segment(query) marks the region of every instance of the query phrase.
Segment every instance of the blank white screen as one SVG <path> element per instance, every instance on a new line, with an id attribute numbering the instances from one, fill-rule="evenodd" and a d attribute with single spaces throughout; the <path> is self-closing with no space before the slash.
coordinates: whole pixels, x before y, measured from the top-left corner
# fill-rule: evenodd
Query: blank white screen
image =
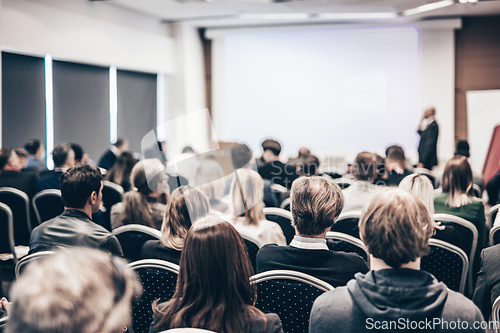
<path id="1" fill-rule="evenodd" d="M 264 138 L 273 137 L 279 139 L 287 150 L 294 150 L 305 145 L 315 150 L 330 151 L 381 151 L 391 144 L 398 143 L 408 150 L 415 150 L 418 142 L 417 128 L 420 114 L 418 107 L 420 36 L 419 30 L 413 26 L 401 27 L 337 28 L 241 32 L 226 33 L 223 38 L 223 102 L 224 116 L 223 139 L 248 142 L 255 152 Z"/>

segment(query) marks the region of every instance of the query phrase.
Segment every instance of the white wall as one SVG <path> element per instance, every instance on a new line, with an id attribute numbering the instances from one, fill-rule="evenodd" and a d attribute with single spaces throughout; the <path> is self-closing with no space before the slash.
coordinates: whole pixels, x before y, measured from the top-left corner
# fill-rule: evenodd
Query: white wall
<path id="1" fill-rule="evenodd" d="M 437 120 L 440 125 L 440 133 L 438 145 L 439 160 L 444 161 L 453 156 L 454 146 L 454 91 L 455 87 L 454 76 L 454 29 L 461 28 L 461 20 L 457 19 L 443 20 L 419 22 L 415 24 L 421 30 L 421 56 L 419 106 L 422 111 L 429 106 L 435 106 L 437 110 Z M 224 110 L 223 105 L 224 97 L 223 84 L 222 80 L 224 75 L 223 70 L 224 65 L 223 52 L 223 37 L 225 33 L 235 31 L 235 29 L 208 29 L 205 36 L 212 39 L 212 70 L 213 114 L 216 132 L 221 138 L 224 126 Z M 323 160 L 331 157 L 338 163 L 343 160 L 350 163 L 358 152 L 342 152 L 314 151 Z M 270 28 L 241 28 L 236 31 L 256 31 L 282 29 L 289 29 L 300 30 L 304 27 L 283 26 Z M 414 150 L 406 152 L 412 163 L 417 161 L 417 154 Z M 325 28 L 335 28 L 352 27 L 345 25 L 317 26 Z M 284 151 L 284 157 L 286 161 L 286 155 L 296 156 L 296 152 Z M 418 124 L 414 124 L 416 132 Z"/>
<path id="2" fill-rule="evenodd" d="M 106 66 L 116 65 L 118 69 L 126 69 L 156 73 L 173 73 L 175 66 L 173 56 L 173 39 L 168 36 L 168 30 L 164 25 L 155 31 L 149 26 L 142 30 L 130 24 L 120 22 L 113 15 L 113 10 L 102 3 L 94 3 L 84 0 L 46 1 L 11 0 L 3 0 L 0 20 L 1 42 L 2 49 L 16 52 L 43 56 L 49 54 L 56 60 L 62 60 Z M 130 14 L 127 19 L 147 20 L 139 14 Z M 161 25 L 158 20 L 149 17 L 151 24 Z M 73 4 L 78 10 L 67 8 L 69 4 Z"/>

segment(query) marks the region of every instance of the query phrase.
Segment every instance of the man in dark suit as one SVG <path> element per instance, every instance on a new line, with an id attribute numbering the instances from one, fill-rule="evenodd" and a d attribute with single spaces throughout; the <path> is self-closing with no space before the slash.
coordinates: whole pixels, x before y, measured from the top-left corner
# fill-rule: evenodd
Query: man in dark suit
<path id="1" fill-rule="evenodd" d="M 263 153 L 259 163 L 257 163 L 259 173 L 263 179 L 268 179 L 274 184 L 278 184 L 290 190 L 293 181 L 298 177 L 295 165 L 287 164 L 282 163 L 279 159 L 279 155 L 281 151 L 281 145 L 278 141 L 271 139 L 267 139 L 262 142 Z"/>
<path id="2" fill-rule="evenodd" d="M 52 155 L 55 167 L 54 170 L 47 173 L 43 175 L 37 180 L 36 185 L 36 192 L 48 189 L 60 189 L 60 178 L 63 173 L 75 165 L 75 154 L 71 147 L 67 144 L 63 144 L 55 147 Z"/>
<path id="3" fill-rule="evenodd" d="M 37 177 L 35 173 L 21 172 L 21 163 L 15 151 L 9 148 L 3 148 L 0 152 L 0 187 L 11 187 L 22 191 L 27 194 L 31 199 L 35 192 L 35 184 Z"/>
<path id="4" fill-rule="evenodd" d="M 435 108 L 430 108 L 425 110 L 423 118 L 419 126 L 418 132 L 420 136 L 420 142 L 418 147 L 419 159 L 418 167 L 427 169 L 432 170 L 432 168 L 438 164 L 437 155 L 437 143 L 439 131 L 437 123 L 435 119 Z"/>
<path id="5" fill-rule="evenodd" d="M 292 270 L 302 272 L 313 276 L 325 281 L 335 287 L 343 286 L 359 272 L 365 273 L 369 270 L 366 262 L 357 254 L 333 251 L 329 249 L 325 236 L 343 209 L 343 200 L 342 189 L 331 180 L 318 176 L 303 176 L 293 182 L 291 193 L 291 203 L 292 223 L 295 229 L 295 235 L 291 243 L 286 246 L 279 246 L 275 244 L 264 245 L 257 254 L 257 273 L 273 270 Z"/>
<path id="6" fill-rule="evenodd" d="M 123 138 L 118 138 L 116 142 L 112 145 L 110 147 L 102 156 L 99 161 L 98 166 L 101 168 L 108 170 L 112 168 L 116 161 L 118 156 L 120 156 L 122 152 L 128 151 L 128 141 Z"/>
<path id="7" fill-rule="evenodd" d="M 500 244 L 484 249 L 481 254 L 481 267 L 477 277 L 476 288 L 473 297 L 473 302 L 478 306 L 486 320 L 490 317 L 493 303 L 498 296 L 500 296 Z"/>
<path id="8" fill-rule="evenodd" d="M 92 214 L 98 212 L 102 199 L 102 175 L 97 168 L 86 165 L 80 165 L 71 168 L 61 176 L 61 195 L 65 209 L 62 214 L 50 220 L 44 222 L 33 230 L 29 244 L 29 253 L 52 250 L 58 247 L 88 247 L 100 249 L 118 256 L 123 256 L 121 247 L 116 237 L 104 228 L 91 220 Z"/>

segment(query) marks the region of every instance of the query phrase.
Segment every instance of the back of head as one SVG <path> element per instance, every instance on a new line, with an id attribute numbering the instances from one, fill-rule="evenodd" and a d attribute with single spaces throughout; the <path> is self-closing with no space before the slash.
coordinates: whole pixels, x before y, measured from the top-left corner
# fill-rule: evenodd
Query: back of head
<path id="1" fill-rule="evenodd" d="M 239 144 L 237 145 L 232 147 L 231 151 L 231 155 L 234 168 L 237 169 L 242 168 L 248 164 L 251 160 L 253 157 L 253 155 L 251 151 L 246 144 Z"/>
<path id="2" fill-rule="evenodd" d="M 151 193 L 157 190 L 158 185 L 162 182 L 167 179 L 164 166 L 159 159 L 151 158 L 153 159 L 147 159 L 137 162 L 132 169 L 130 176 L 132 185 L 141 193 L 147 196 Z"/>
<path id="3" fill-rule="evenodd" d="M 158 331 L 171 328 L 184 327 L 202 328 L 225 333 L 248 332 L 247 310 L 261 313 L 252 307 L 256 293 L 255 286 L 250 285 L 249 279 L 253 272 L 243 240 L 239 234 L 231 224 L 214 215 L 208 215 L 194 223 L 187 236 L 185 245 L 190 251 L 183 251 L 180 262 L 180 271 L 176 291 L 172 299 L 168 304 L 164 312 L 156 311 L 161 319 L 156 327 Z"/>
<path id="4" fill-rule="evenodd" d="M 269 150 L 276 156 L 280 156 L 279 155 L 281 152 L 281 144 L 277 141 L 273 139 L 267 139 L 262 142 L 262 148 L 264 151 Z"/>
<path id="5" fill-rule="evenodd" d="M 401 149 L 392 149 L 387 156 L 386 163 L 389 164 L 395 163 L 398 164 L 403 170 L 406 166 L 406 159 L 404 151 Z"/>
<path id="6" fill-rule="evenodd" d="M 2 148 L 0 151 L 0 171 L 2 171 L 7 165 L 12 155 L 12 149 L 10 148 Z"/>
<path id="7" fill-rule="evenodd" d="M 310 148 L 305 147 L 301 147 L 298 152 L 298 157 L 301 158 L 306 157 L 311 153 L 309 149 Z"/>
<path id="8" fill-rule="evenodd" d="M 371 181 L 374 176 L 375 176 L 377 168 L 377 160 L 374 154 L 369 152 L 363 152 L 358 154 L 352 166 L 352 173 L 355 179 L 360 180 L 367 181 Z"/>
<path id="9" fill-rule="evenodd" d="M 54 162 L 54 166 L 57 167 L 62 167 L 66 162 L 72 153 L 74 154 L 70 145 L 65 144 L 61 144 L 61 145 L 56 146 L 53 151 L 52 156 Z M 74 159 L 73 157 L 73 163 L 72 163 L 74 166 Z"/>
<path id="10" fill-rule="evenodd" d="M 407 176 L 400 182 L 399 187 L 400 188 L 411 192 L 419 198 L 423 203 L 426 207 L 431 217 L 434 215 L 434 188 L 432 183 L 426 175 L 422 174 L 412 174 Z"/>
<path id="11" fill-rule="evenodd" d="M 199 218 L 209 213 L 210 208 L 210 204 L 206 196 L 198 189 L 187 186 L 183 186 L 174 190 L 171 194 L 167 205 L 165 217 L 161 228 L 162 236 L 162 243 L 167 247 L 178 250 L 182 250 L 187 233 L 193 222 Z"/>
<path id="12" fill-rule="evenodd" d="M 118 137 L 116 142 L 113 145 L 118 148 L 122 147 L 123 145 L 127 143 L 127 140 L 125 138 L 119 137 Z"/>
<path id="13" fill-rule="evenodd" d="M 317 175 L 318 173 L 320 163 L 319 159 L 315 155 L 309 154 L 301 158 L 300 162 L 301 174 L 310 175 Z"/>
<path id="14" fill-rule="evenodd" d="M 235 171 L 235 176 L 231 184 L 230 192 L 231 204 L 231 212 L 233 216 L 246 216 L 246 222 L 250 224 L 256 224 L 261 220 L 265 219 L 263 211 L 264 205 L 263 201 L 264 189 L 264 183 L 262 178 L 256 171 L 248 169 L 239 169 Z"/>
<path id="15" fill-rule="evenodd" d="M 70 143 L 70 145 L 73 150 L 75 154 L 75 160 L 77 164 L 81 162 L 82 158 L 83 158 L 84 152 L 83 148 L 78 144 L 74 143 Z"/>
<path id="16" fill-rule="evenodd" d="M 130 269 L 122 259 L 110 257 L 107 253 L 94 249 L 86 248 L 84 249 L 62 249 L 53 255 L 39 259 L 28 266 L 19 280 L 15 282 L 12 292 L 12 306 L 9 312 L 9 320 L 7 332 L 12 333 L 22 332 L 27 333 L 65 333 L 69 332 L 80 333 L 92 333 L 96 332 L 111 333 L 123 332 L 123 328 L 130 325 L 131 299 L 140 293 L 141 287 L 134 272 Z"/>
<path id="17" fill-rule="evenodd" d="M 455 155 L 460 155 L 464 156 L 468 158 L 470 157 L 470 148 L 468 142 L 464 140 L 462 140 L 457 143 L 455 151 Z"/>
<path id="18" fill-rule="evenodd" d="M 344 196 L 339 186 L 332 180 L 317 176 L 302 176 L 293 182 L 291 190 L 291 202 L 292 224 L 302 236 L 313 236 L 320 235 L 333 225 L 343 209 L 344 201 Z"/>
<path id="19" fill-rule="evenodd" d="M 90 196 L 94 191 L 98 194 L 101 188 L 101 184 L 102 176 L 100 172 L 97 168 L 87 165 L 79 165 L 71 168 L 61 175 L 60 183 L 62 199 L 65 207 L 81 209 L 84 208 Z"/>
<path id="20" fill-rule="evenodd" d="M 385 152 L 385 156 L 388 157 L 390 153 L 394 150 L 396 150 L 400 151 L 404 153 L 404 151 L 402 147 L 398 145 L 392 145 L 388 147 L 387 147 Z"/>
<path id="21" fill-rule="evenodd" d="M 37 139 L 31 139 L 25 144 L 24 148 L 27 150 L 30 155 L 35 155 L 40 147 L 41 145 L 40 141 Z"/>
<path id="22" fill-rule="evenodd" d="M 364 209 L 359 222 L 360 236 L 370 252 L 374 257 L 382 260 L 388 265 L 394 268 L 398 268 L 405 264 L 412 262 L 428 253 L 428 242 L 434 230 L 431 219 L 426 207 L 416 196 L 409 192 L 401 189 L 390 189 L 377 194 Z"/>
<path id="23" fill-rule="evenodd" d="M 125 181 L 130 181 L 131 172 L 137 161 L 131 152 L 123 152 L 117 159 L 115 163 L 106 176 L 106 179 L 116 183 L 120 185 Z"/>
<path id="24" fill-rule="evenodd" d="M 456 155 L 448 161 L 445 167 L 443 175 L 442 184 L 443 192 L 449 193 L 448 204 L 452 207 L 459 207 L 471 202 L 467 197 L 467 196 L 473 185 L 473 177 L 470 165 L 466 157 L 460 155 Z"/>
<path id="25" fill-rule="evenodd" d="M 225 184 L 224 176 L 224 172 L 221 166 L 215 160 L 211 159 L 205 159 L 201 161 L 199 166 L 195 173 L 194 180 L 195 185 L 210 199 L 220 199 L 223 195 Z"/>

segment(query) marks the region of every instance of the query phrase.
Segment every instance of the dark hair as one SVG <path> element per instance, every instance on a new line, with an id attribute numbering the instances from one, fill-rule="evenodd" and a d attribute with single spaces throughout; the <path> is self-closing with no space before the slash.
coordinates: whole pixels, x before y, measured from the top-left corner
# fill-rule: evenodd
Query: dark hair
<path id="1" fill-rule="evenodd" d="M 392 149 L 387 156 L 387 160 L 395 161 L 401 163 L 406 161 L 406 159 L 404 151 L 399 149 Z"/>
<path id="2" fill-rule="evenodd" d="M 442 179 L 442 188 L 444 193 L 449 193 L 448 204 L 452 207 L 459 207 L 469 202 L 466 197 L 461 200 L 461 195 L 468 195 L 473 186 L 473 174 L 469 162 L 465 156 L 456 155 L 447 162 L 445 167 Z"/>
<path id="3" fill-rule="evenodd" d="M 35 155 L 40 147 L 41 143 L 40 142 L 38 139 L 31 139 L 26 143 L 24 147 L 28 152 L 31 155 Z"/>
<path id="4" fill-rule="evenodd" d="M 118 137 L 116 143 L 115 141 L 114 146 L 118 148 L 122 146 L 126 141 L 126 139 L 121 137 Z"/>
<path id="5" fill-rule="evenodd" d="M 65 207 L 81 209 L 84 208 L 92 192 L 96 192 L 98 195 L 101 188 L 101 184 L 102 176 L 100 172 L 97 168 L 87 165 L 79 165 L 71 168 L 61 175 L 60 183 L 62 199 Z"/>
<path id="6" fill-rule="evenodd" d="M 190 327 L 206 329 L 222 333 L 244 333 L 249 331 L 250 327 L 247 317 L 254 315 L 263 316 L 262 312 L 254 307 L 256 296 L 256 285 L 251 285 L 249 279 L 253 273 L 252 267 L 242 238 L 231 224 L 214 215 L 208 215 L 194 223 L 187 235 L 185 246 L 190 250 L 181 252 L 180 269 L 175 294 L 165 307 L 159 307 L 156 301 L 153 305 L 153 311 L 159 320 L 155 328 L 158 332 L 172 328 Z"/>
<path id="7" fill-rule="evenodd" d="M 56 167 L 60 167 L 64 165 L 65 164 L 69 154 L 72 149 L 70 145 L 64 144 L 62 144 L 55 147 L 52 154 L 53 156 L 54 166 Z"/>
<path id="8" fill-rule="evenodd" d="M 455 155 L 460 155 L 464 156 L 468 158 L 470 157 L 470 147 L 467 141 L 463 140 L 457 143 L 455 151 Z"/>
<path id="9" fill-rule="evenodd" d="M 252 153 L 248 146 L 244 144 L 239 144 L 237 145 L 232 147 L 231 151 L 231 155 L 234 168 L 236 169 L 241 168 L 248 164 L 253 157 Z"/>
<path id="10" fill-rule="evenodd" d="M 391 189 L 377 194 L 364 209 L 359 222 L 360 236 L 371 254 L 376 258 L 382 259 L 389 266 L 397 268 L 427 254 L 429 250 L 428 242 L 434 230 L 432 220 L 426 207 L 414 194 L 402 189 Z"/>
<path id="11" fill-rule="evenodd" d="M 320 163 L 319 159 L 315 155 L 309 154 L 302 158 L 299 164 L 301 167 L 301 174 L 308 175 L 316 175 L 317 171 L 319 168 Z"/>
<path id="12" fill-rule="evenodd" d="M 120 154 L 113 166 L 106 175 L 105 179 L 115 183 L 123 187 L 127 192 L 128 188 L 124 185 L 130 186 L 130 177 L 132 169 L 136 165 L 137 161 L 131 152 L 124 152 Z"/>
<path id="13" fill-rule="evenodd" d="M 3 170 L 8 163 L 9 160 L 12 155 L 12 149 L 10 148 L 2 148 L 0 151 L 0 171 Z"/>
<path id="14" fill-rule="evenodd" d="M 75 161 L 80 162 L 83 157 L 84 153 L 84 152 L 83 148 L 79 145 L 75 143 L 70 143 L 71 149 L 73 149 L 73 150 L 75 154 Z"/>
<path id="15" fill-rule="evenodd" d="M 376 173 L 377 168 L 377 162 L 376 158 L 374 154 L 369 152 L 363 152 L 358 154 L 352 166 L 352 173 L 355 179 L 361 180 L 370 181 Z"/>
<path id="16" fill-rule="evenodd" d="M 19 149 L 15 149 L 15 152 L 19 158 L 26 158 L 28 157 L 28 153 L 25 149 L 21 148 L 17 148 Z"/>
<path id="17" fill-rule="evenodd" d="M 268 150 L 272 151 L 275 156 L 277 156 L 280 154 L 282 147 L 281 149 L 281 144 L 277 141 L 273 139 L 267 139 L 262 142 L 262 147 L 264 151 L 267 150 Z"/>
<path id="18" fill-rule="evenodd" d="M 392 145 L 388 147 L 387 147 L 385 152 L 385 156 L 388 157 L 390 153 L 394 150 L 400 151 L 404 153 L 404 151 L 402 147 L 398 145 Z"/>
<path id="19" fill-rule="evenodd" d="M 292 183 L 291 194 L 291 202 L 292 224 L 301 235 L 308 236 L 320 235 L 327 229 L 333 225 L 343 209 L 344 203 L 344 196 L 341 189 L 333 180 L 317 176 L 301 176 Z"/>

